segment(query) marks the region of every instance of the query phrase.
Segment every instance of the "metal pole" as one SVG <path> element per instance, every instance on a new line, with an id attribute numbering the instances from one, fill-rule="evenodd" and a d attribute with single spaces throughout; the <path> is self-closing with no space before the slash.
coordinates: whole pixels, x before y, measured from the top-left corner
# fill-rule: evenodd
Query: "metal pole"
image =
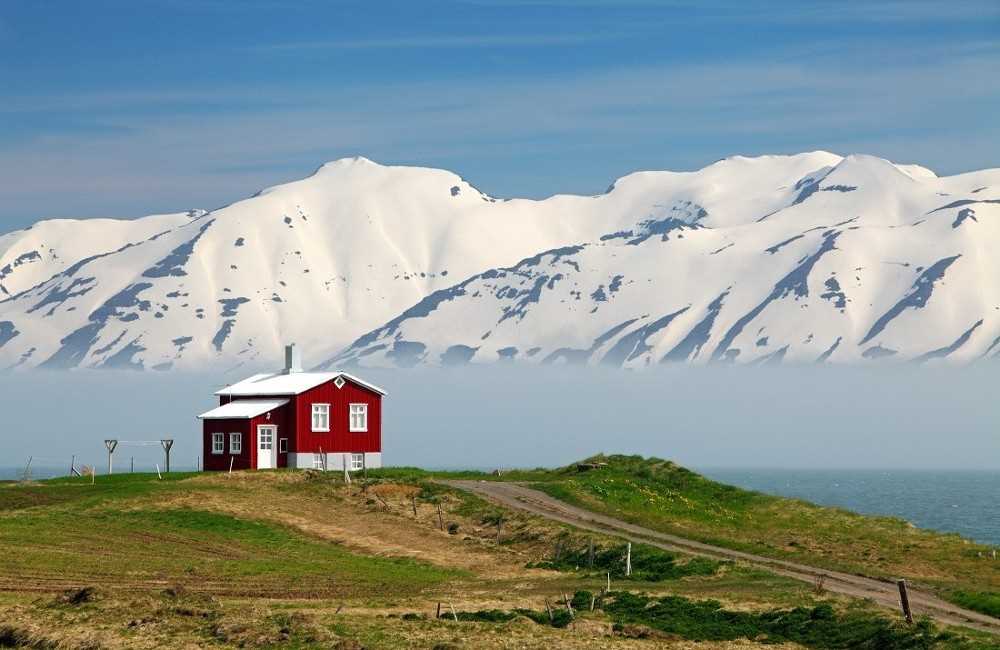
<path id="1" fill-rule="evenodd" d="M 104 441 L 108 452 L 108 473 L 109 475 L 113 473 L 113 454 L 118 443 L 118 440 L 114 439 L 107 439 Z"/>
<path id="2" fill-rule="evenodd" d="M 161 445 L 165 452 L 165 472 L 170 473 L 170 451 L 174 441 L 173 439 L 161 439 Z"/>

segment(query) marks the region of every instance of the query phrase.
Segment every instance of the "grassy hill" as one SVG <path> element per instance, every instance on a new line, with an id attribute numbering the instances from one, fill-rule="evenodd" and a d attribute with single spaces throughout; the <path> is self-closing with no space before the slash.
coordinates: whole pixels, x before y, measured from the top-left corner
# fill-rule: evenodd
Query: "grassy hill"
<path id="1" fill-rule="evenodd" d="M 346 486 L 339 475 L 289 471 L 219 474 L 121 475 L 0 485 L 0 647 L 297 647 L 384 648 L 539 647 L 648 648 L 664 646 L 714 648 L 786 647 L 791 648 L 997 648 L 994 638 L 965 630 L 942 630 L 928 623 L 907 627 L 870 603 L 851 601 L 741 564 L 694 559 L 642 546 L 635 547 L 636 574 L 628 580 L 620 574 L 621 542 L 500 509 L 473 496 L 433 483 L 435 477 L 497 478 L 475 473 L 432 473 L 414 469 L 384 469 Z M 960 591 L 988 601 L 996 586 L 996 567 L 979 561 L 977 548 L 954 536 L 922 532 L 895 520 L 866 517 L 721 486 L 663 460 L 610 456 L 600 470 L 579 473 L 576 467 L 510 473 L 504 480 L 527 480 L 556 497 L 650 526 L 725 545 L 815 562 L 827 566 L 899 574 L 926 582 L 956 597 Z M 612 593 L 601 596 L 611 571 Z M 592 569 L 584 549 L 595 548 Z M 497 519 L 502 519 L 502 536 L 497 544 Z"/>
<path id="2" fill-rule="evenodd" d="M 554 470 L 536 470 L 505 475 L 505 480 L 522 480 L 561 500 L 665 532 L 731 548 L 852 573 L 885 578 L 903 578 L 932 589 L 951 601 L 1000 617 L 1000 560 L 993 560 L 993 549 L 958 536 L 920 529 L 898 518 L 860 515 L 843 509 L 818 506 L 804 501 L 773 496 L 721 484 L 666 460 L 633 456 L 600 456 L 583 461 L 590 464 L 607 463 L 598 471 L 579 472 L 577 464 Z"/>

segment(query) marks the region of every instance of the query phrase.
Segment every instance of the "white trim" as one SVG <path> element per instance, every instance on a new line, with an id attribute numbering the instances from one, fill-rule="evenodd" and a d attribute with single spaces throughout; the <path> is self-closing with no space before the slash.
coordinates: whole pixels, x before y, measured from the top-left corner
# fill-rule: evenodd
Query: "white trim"
<path id="1" fill-rule="evenodd" d="M 238 454 L 242 454 L 242 434 L 238 432 L 230 432 L 228 436 L 229 438 L 229 453 L 234 455 Z"/>
<path id="2" fill-rule="evenodd" d="M 277 426 L 272 424 L 261 424 L 257 426 L 256 438 L 257 458 L 256 469 L 272 469 L 277 467 L 276 441 L 278 430 Z M 266 452 L 269 463 L 262 467 L 262 461 Z M 265 440 L 263 435 L 266 431 L 269 437 Z"/>
<path id="3" fill-rule="evenodd" d="M 225 453 L 225 433 L 221 432 L 212 432 L 211 453 L 214 455 L 221 455 Z"/>
<path id="4" fill-rule="evenodd" d="M 350 403 L 348 415 L 349 417 L 349 432 L 368 432 L 368 403 Z M 362 423 L 356 427 L 355 422 L 355 415 L 361 415 Z M 355 412 L 355 407 L 361 407 L 359 411 Z"/>
<path id="5" fill-rule="evenodd" d="M 286 374 L 282 372 L 274 373 L 264 373 L 252 376 L 215 392 L 216 395 L 246 396 L 281 396 L 298 395 L 328 381 L 332 381 L 338 377 L 342 377 L 382 396 L 387 394 L 385 390 L 348 373 L 338 371 L 334 372 L 300 373 Z"/>
<path id="6" fill-rule="evenodd" d="M 314 454 L 310 452 L 302 453 L 290 453 L 288 455 L 288 468 L 311 469 L 313 466 Z M 343 471 L 343 460 L 346 453 L 350 464 L 351 452 L 332 452 L 325 452 L 327 457 L 327 471 Z M 365 462 L 365 466 L 369 469 L 376 469 L 382 467 L 382 456 L 381 452 L 364 452 Z"/>
<path id="7" fill-rule="evenodd" d="M 345 372 L 340 372 L 339 375 L 348 379 L 359 385 L 379 394 L 383 396 L 387 395 L 385 390 L 375 385 L 365 381 L 355 376 Z"/>
<path id="8" fill-rule="evenodd" d="M 350 456 L 350 471 L 356 471 L 364 469 L 365 463 L 364 453 L 352 453 Z"/>
<path id="9" fill-rule="evenodd" d="M 330 432 L 330 425 L 331 405 L 328 403 L 311 403 L 311 432 Z M 326 427 L 317 426 L 317 417 L 325 418 L 326 423 Z M 323 412 L 323 407 L 325 407 L 325 412 Z"/>
<path id="10" fill-rule="evenodd" d="M 196 416 L 200 419 L 249 419 L 264 414 L 288 403 L 289 399 L 237 399 Z"/>

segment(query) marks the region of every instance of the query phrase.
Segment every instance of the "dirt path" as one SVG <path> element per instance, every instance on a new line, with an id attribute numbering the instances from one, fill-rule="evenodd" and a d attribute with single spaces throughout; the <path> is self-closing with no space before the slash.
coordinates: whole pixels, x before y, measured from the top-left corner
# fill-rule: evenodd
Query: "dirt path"
<path id="1" fill-rule="evenodd" d="M 881 605 L 899 610 L 899 594 L 896 584 L 871 578 L 828 570 L 711 545 L 642 527 L 624 521 L 567 504 L 536 490 L 518 484 L 489 481 L 444 480 L 440 483 L 479 494 L 501 504 L 580 528 L 617 536 L 669 550 L 719 559 L 739 560 L 768 570 L 774 573 L 813 584 L 822 576 L 825 590 L 858 598 L 869 598 Z M 970 627 L 1000 635 L 1000 620 L 954 605 L 926 592 L 909 588 L 909 599 L 914 616 L 927 615 L 942 623 Z"/>

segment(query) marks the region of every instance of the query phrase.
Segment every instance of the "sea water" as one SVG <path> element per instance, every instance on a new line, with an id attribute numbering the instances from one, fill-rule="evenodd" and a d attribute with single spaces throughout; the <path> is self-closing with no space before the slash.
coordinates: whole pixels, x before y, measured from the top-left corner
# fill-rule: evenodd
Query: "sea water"
<path id="1" fill-rule="evenodd" d="M 770 494 L 798 498 L 822 505 L 842 507 L 860 513 L 895 516 L 910 522 L 919 527 L 954 533 L 987 544 L 1000 545 L 1000 471 L 916 470 L 822 470 L 703 468 L 700 472 L 717 481 Z"/>

